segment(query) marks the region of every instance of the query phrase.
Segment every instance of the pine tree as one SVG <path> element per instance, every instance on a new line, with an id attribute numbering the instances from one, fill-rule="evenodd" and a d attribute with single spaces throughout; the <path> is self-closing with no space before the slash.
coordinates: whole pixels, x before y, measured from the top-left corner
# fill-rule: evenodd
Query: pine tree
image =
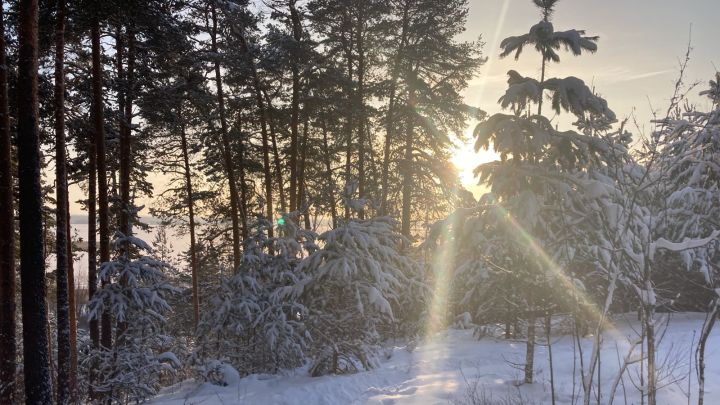
<path id="1" fill-rule="evenodd" d="M 99 15 L 100 2 L 96 4 L 97 9 L 91 28 L 93 91 L 93 127 L 97 158 L 98 206 L 99 248 L 99 259 L 101 264 L 110 261 L 110 250 L 109 195 L 107 176 L 107 156 L 104 111 L 103 90 L 102 86 L 103 68 L 101 58 L 102 49 L 100 41 L 101 29 Z M 106 348 L 112 347 L 112 327 L 110 314 L 105 314 L 101 319 L 101 345 Z M 108 280 L 101 279 L 101 285 L 107 284 Z"/>
<path id="2" fill-rule="evenodd" d="M 400 187 L 401 201 L 400 210 L 403 236 L 412 238 L 413 223 L 417 218 L 418 207 L 413 208 L 421 195 L 434 195 L 428 200 L 440 202 L 453 199 L 454 190 L 458 190 L 457 176 L 448 164 L 450 141 L 449 134 L 455 134 L 461 137 L 468 111 L 459 94 L 483 62 L 479 52 L 479 43 L 456 41 L 455 36 L 464 30 L 467 13 L 467 2 L 462 0 L 450 3 L 427 0 L 413 5 L 412 16 L 407 28 L 407 45 L 403 50 L 401 69 L 403 98 L 402 114 L 398 114 L 396 123 L 402 135 L 396 141 L 395 164 L 400 174 L 402 183 Z M 437 207 L 425 206 L 423 210 L 431 210 Z"/>
<path id="3" fill-rule="evenodd" d="M 301 79 L 300 72 L 300 57 L 299 53 L 303 36 L 303 29 L 300 14 L 297 8 L 295 0 L 288 0 L 288 6 L 292 30 L 292 37 L 295 42 L 295 48 L 291 55 L 292 61 L 291 65 L 292 75 L 291 128 L 290 153 L 290 200 L 289 211 L 295 211 L 296 207 L 300 207 L 302 203 L 298 198 L 299 194 L 298 190 L 301 186 L 298 182 L 298 151 L 300 116 L 300 83 Z"/>
<path id="4" fill-rule="evenodd" d="M 272 107 L 257 59 L 259 46 L 254 42 L 253 32 L 256 28 L 255 17 L 248 12 L 246 6 L 228 8 L 224 10 L 226 22 L 229 26 L 230 34 L 227 41 L 236 41 L 238 53 L 234 55 L 237 71 L 247 78 L 247 82 L 243 84 L 247 89 L 254 104 L 261 137 L 261 145 L 263 177 L 262 181 L 264 192 L 262 205 L 265 209 L 267 218 L 270 222 L 275 215 L 274 195 L 274 182 L 277 187 L 280 203 L 280 208 L 283 212 L 287 208 L 285 200 L 283 172 L 277 138 L 270 115 Z M 269 236 L 273 237 L 273 228 L 268 228 Z M 241 150 L 245 150 L 244 144 Z M 273 168 L 274 174 L 275 180 L 273 180 Z"/>
<path id="5" fill-rule="evenodd" d="M 40 183 L 40 162 L 38 116 L 38 0 L 22 0 L 19 4 L 18 40 L 19 44 L 18 73 L 18 168 L 19 190 L 20 244 L 20 265 L 23 327 L 24 374 L 26 404 L 47 404 L 53 401 L 49 363 L 47 323 L 47 311 L 45 303 L 45 272 L 43 252 L 42 194 Z"/>
<path id="6" fill-rule="evenodd" d="M 221 128 L 222 152 L 224 165 L 228 180 L 230 193 L 231 215 L 233 234 L 233 258 L 234 268 L 238 268 L 240 264 L 240 249 L 241 243 L 240 226 L 239 222 L 241 217 L 245 218 L 246 214 L 240 211 L 239 195 L 237 189 L 237 180 L 231 154 L 231 146 L 229 136 L 229 128 L 226 114 L 223 81 L 221 73 L 220 57 L 218 45 L 218 14 L 216 4 L 211 4 L 211 19 L 212 23 L 211 36 L 211 51 L 215 56 L 214 69 L 218 111 Z M 247 227 L 243 222 L 243 230 Z M 265 162 L 268 166 L 270 162 Z M 271 207 L 271 198 L 269 202 Z"/>
<path id="7" fill-rule="evenodd" d="M 188 25 L 179 23 L 178 30 L 179 37 L 174 42 L 174 47 L 166 50 L 167 59 L 162 67 L 162 71 L 138 101 L 150 131 L 154 133 L 159 140 L 155 147 L 162 151 L 161 156 L 157 163 L 160 171 L 171 177 L 168 189 L 160 195 L 159 204 L 152 210 L 152 214 L 161 218 L 190 236 L 190 242 L 188 258 L 191 275 L 194 328 L 200 320 L 200 308 L 199 227 L 197 223 L 197 205 L 203 194 L 203 190 L 196 188 L 201 177 L 196 165 L 197 156 L 201 147 L 200 140 L 203 129 L 199 124 L 208 113 L 205 106 L 213 104 L 215 97 L 204 88 L 204 78 L 194 59 L 199 56 L 185 37 Z"/>
<path id="8" fill-rule="evenodd" d="M 408 40 L 410 20 L 410 10 L 413 0 L 406 0 L 401 2 L 396 12 L 399 17 L 399 29 L 396 29 L 396 34 L 391 47 L 393 54 L 391 58 L 392 62 L 389 72 L 389 86 L 387 108 L 385 120 L 385 137 L 384 142 L 382 167 L 380 213 L 382 215 L 386 215 L 388 206 L 388 193 L 391 158 L 391 147 L 393 143 L 397 110 L 398 84 L 404 54 L 405 50 L 408 45 Z"/>
<path id="9" fill-rule="evenodd" d="M 15 248 L 14 244 L 15 234 L 13 199 L 12 162 L 8 92 L 8 80 L 7 69 L 0 69 L 0 403 L 12 403 L 15 389 L 16 357 L 15 290 Z M 0 1 L 0 66 L 6 66 L 5 19 L 3 11 L 4 4 Z"/>
<path id="10" fill-rule="evenodd" d="M 87 168 L 88 186 L 86 205 L 88 212 L 88 232 L 87 239 L 88 245 L 87 249 L 88 269 L 88 299 L 92 299 L 98 288 L 97 271 L 97 149 L 95 139 L 95 135 L 91 127 L 84 130 L 86 137 L 88 160 Z M 100 325 L 99 320 L 94 319 L 89 321 L 90 336 L 94 346 L 99 348 L 100 342 Z M 96 108 L 93 108 L 90 115 L 93 122 L 92 115 L 97 113 Z"/>
<path id="11" fill-rule="evenodd" d="M 56 208 L 56 278 L 57 288 L 56 292 L 57 300 L 57 358 L 58 364 L 57 393 L 57 403 L 66 404 L 70 402 L 74 388 L 74 379 L 73 374 L 76 367 L 73 363 L 70 333 L 70 315 L 68 275 L 68 267 L 69 263 L 68 252 L 69 237 L 68 230 L 68 192 L 66 158 L 64 95 L 65 91 L 64 70 L 65 0 L 58 0 L 57 5 L 56 27 L 55 34 L 55 82 L 54 95 L 55 109 L 56 187 L 57 191 Z"/>

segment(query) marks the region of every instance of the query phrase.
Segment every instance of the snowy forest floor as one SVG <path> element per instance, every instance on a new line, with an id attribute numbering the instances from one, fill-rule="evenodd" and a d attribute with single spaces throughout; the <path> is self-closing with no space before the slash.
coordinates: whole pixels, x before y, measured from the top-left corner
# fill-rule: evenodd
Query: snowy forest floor
<path id="1" fill-rule="evenodd" d="M 192 404 L 384 404 L 551 404 L 550 377 L 547 346 L 542 343 L 535 348 L 535 384 L 517 385 L 523 374 L 515 365 L 524 363 L 525 341 L 488 337 L 478 340 L 471 330 L 448 329 L 433 336 L 410 350 L 404 346 L 388 348 L 388 355 L 376 369 L 351 375 L 310 378 L 303 369 L 284 375 L 251 375 L 225 387 L 187 381 L 167 389 L 151 403 L 159 405 Z M 658 350 L 662 388 L 658 395 L 658 404 L 684 404 L 697 402 L 697 393 L 694 351 L 705 314 L 672 314 Z M 627 354 L 630 339 L 636 339 L 640 329 L 635 314 L 617 316 L 614 321 L 615 329 L 605 332 L 601 361 L 601 403 L 608 404 L 607 396 L 617 373 L 619 363 Z M 579 375 L 579 360 L 574 354 L 573 336 L 569 335 L 556 335 L 552 339 L 556 397 L 558 404 L 571 404 L 575 390 L 575 403 L 582 402 L 582 390 Z M 720 404 L 720 328 L 716 328 L 707 344 L 706 359 L 706 404 Z M 639 362 L 624 376 L 624 385 L 618 387 L 614 404 L 639 404 Z M 584 337 L 582 343 L 584 356 L 589 356 L 593 337 Z M 687 396 L 689 381 L 691 401 Z"/>

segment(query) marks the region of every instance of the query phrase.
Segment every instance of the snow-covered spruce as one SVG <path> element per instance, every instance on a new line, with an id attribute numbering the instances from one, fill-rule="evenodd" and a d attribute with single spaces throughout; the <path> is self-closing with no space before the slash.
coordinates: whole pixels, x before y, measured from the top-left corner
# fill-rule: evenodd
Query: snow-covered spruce
<path id="1" fill-rule="evenodd" d="M 477 206 L 459 210 L 437 226 L 427 245 L 438 251 L 455 251 L 453 301 L 457 313 L 470 312 L 481 322 L 505 322 L 507 336 L 516 336 L 519 321 L 527 321 L 527 344 L 524 382 L 533 383 L 535 319 L 557 313 L 571 313 L 580 326 L 589 321 L 598 329 L 613 300 L 613 292 L 618 279 L 627 280 L 625 269 L 637 269 L 638 261 L 627 262 L 642 256 L 649 232 L 643 216 L 648 210 L 623 191 L 635 174 L 642 174 L 628 152 L 629 136 L 621 125 L 616 131 L 611 129 L 617 118 L 606 101 L 576 77 L 546 79 L 546 64 L 559 61 L 558 49 L 564 47 L 576 55 L 597 50 L 597 37 L 585 36 L 584 31 L 572 30 L 557 33 L 550 21 L 556 0 L 536 0 L 544 18 L 524 35 L 505 39 L 501 44 L 503 57 L 513 53 L 517 59 L 526 45 L 531 45 L 543 56 L 540 79 L 527 78 L 512 70 L 508 73 L 508 89 L 498 102 L 511 114 L 495 113 L 475 128 L 476 150 L 494 148 L 501 160 L 480 165 L 475 171 L 481 182 L 491 187 L 492 194 L 485 196 Z M 546 97 L 554 114 L 570 113 L 576 117 L 575 129 L 561 130 L 541 113 Z M 593 375 L 599 342 L 595 342 L 592 358 L 587 363 L 588 375 Z M 583 383 L 585 402 L 589 401 L 593 381 Z"/>
<path id="2" fill-rule="evenodd" d="M 315 250 L 315 233 L 296 228 L 290 217 L 286 215 L 281 237 L 267 238 L 267 230 L 273 225 L 261 218 L 255 222 L 251 236 L 245 240 L 241 265 L 236 275 L 222 280 L 216 289 L 207 294 L 205 309 L 197 330 L 197 346 L 194 357 L 202 377 L 220 385 L 227 384 L 226 377 L 230 366 L 243 375 L 255 373 L 277 372 L 281 369 L 300 366 L 305 360 L 307 348 L 311 340 L 305 324 L 308 311 L 297 295 L 288 289 L 299 283 L 303 275 L 297 270 L 297 265 L 304 255 Z"/>
<path id="3" fill-rule="evenodd" d="M 131 235 L 127 236 L 117 232 L 111 246 L 117 253 L 112 261 L 101 264 L 99 277 L 110 282 L 97 292 L 89 304 L 89 319 L 99 319 L 104 310 L 111 314 L 117 331 L 116 340 L 111 348 L 92 348 L 82 360 L 84 367 L 92 370 L 96 379 L 91 387 L 94 392 L 111 401 L 122 403 L 141 401 L 157 394 L 163 376 L 174 373 L 181 365 L 175 355 L 167 350 L 172 346 L 172 338 L 164 331 L 165 316 L 171 309 L 167 302 L 168 295 L 179 291 L 167 282 L 165 273 L 169 268 L 168 264 L 156 258 L 151 247 L 142 240 Z"/>
<path id="4" fill-rule="evenodd" d="M 404 240 L 395 230 L 397 223 L 386 217 L 367 220 L 352 220 L 319 236 L 317 246 L 315 234 L 297 227 L 294 222 L 295 215 L 286 215 L 277 229 L 281 236 L 267 238 L 268 222 L 262 219 L 257 221 L 253 235 L 245 242 L 242 264 L 236 275 L 223 281 L 207 298 L 207 306 L 197 331 L 198 343 L 195 359 L 203 378 L 221 385 L 227 384 L 228 365 L 244 375 L 297 367 L 311 360 L 311 374 L 344 373 L 374 367 L 377 346 L 386 338 L 405 332 L 403 321 L 418 318 L 415 309 L 423 307 L 408 305 L 407 297 L 418 300 L 427 293 L 418 277 L 419 267 L 412 259 L 400 253 Z"/>
<path id="5" fill-rule="evenodd" d="M 338 227 L 319 236 L 322 247 L 299 264 L 299 271 L 305 275 L 301 282 L 287 289 L 286 294 L 298 294 L 308 309 L 308 326 L 313 337 L 313 361 L 312 374 L 343 373 L 374 367 L 376 350 L 383 340 L 397 333 L 398 328 L 406 327 L 418 315 L 414 312 L 425 307 L 423 297 L 427 296 L 427 288 L 419 279 L 420 268 L 414 260 L 401 252 L 405 239 L 396 231 L 397 223 L 389 217 L 380 217 L 367 220 L 351 220 Z M 416 299 L 414 305 L 408 299 Z"/>

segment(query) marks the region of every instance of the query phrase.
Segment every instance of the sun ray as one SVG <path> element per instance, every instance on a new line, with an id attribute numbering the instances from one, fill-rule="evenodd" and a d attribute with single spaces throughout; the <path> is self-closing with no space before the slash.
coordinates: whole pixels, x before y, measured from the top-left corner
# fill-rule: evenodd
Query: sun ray
<path id="1" fill-rule="evenodd" d="M 593 320 L 599 325 L 603 325 L 605 330 L 615 337 L 620 337 L 617 328 L 607 316 L 591 298 L 587 296 L 586 292 L 579 288 L 572 279 L 545 251 L 537 242 L 533 236 L 521 225 L 517 222 L 513 216 L 502 207 L 497 206 L 503 213 L 508 223 L 516 232 L 541 262 L 542 266 L 554 275 L 556 279 L 560 281 L 565 289 L 574 295 L 583 306 L 588 309 Z"/>
<path id="2" fill-rule="evenodd" d="M 494 160 L 498 156 L 492 151 L 474 151 L 474 142 L 472 138 L 472 128 L 478 123 L 473 119 L 465 134 L 466 140 L 456 147 L 453 155 L 452 162 L 459 172 L 462 184 L 477 197 L 487 191 L 484 187 L 478 186 L 475 181 L 473 170 L 478 163 L 484 163 Z M 501 40 L 501 33 L 506 21 L 509 7 L 511 0 L 504 0 L 497 18 L 498 22 L 493 33 L 492 39 L 489 43 L 489 47 L 487 55 L 492 56 L 496 54 Z M 479 78 L 479 88 L 477 92 L 474 96 L 477 105 L 482 104 L 483 99 L 489 78 L 488 72 L 491 72 L 496 58 L 489 57 L 483 67 L 483 73 Z"/>
<path id="3" fill-rule="evenodd" d="M 501 38 L 501 33 L 505 24 L 510 3 L 511 0 L 504 0 L 498 16 L 498 24 L 496 25 L 487 55 L 491 56 L 483 66 L 485 74 L 480 75 L 480 87 L 476 97 L 477 100 L 482 100 L 483 98 L 486 86 L 489 76 L 487 73 L 492 71 L 492 69 L 494 62 L 497 58 L 493 57 L 497 54 L 497 52 Z"/>

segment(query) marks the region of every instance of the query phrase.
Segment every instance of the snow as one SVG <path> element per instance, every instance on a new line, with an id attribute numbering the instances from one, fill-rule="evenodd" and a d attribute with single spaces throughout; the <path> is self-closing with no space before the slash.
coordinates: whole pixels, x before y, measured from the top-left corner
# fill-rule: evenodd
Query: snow
<path id="1" fill-rule="evenodd" d="M 225 387 L 188 381 L 166 389 L 150 403 L 157 405 L 172 405 L 190 403 L 201 403 L 206 405 L 235 403 L 284 404 L 437 404 L 467 403 L 467 396 L 477 391 L 498 401 L 508 399 L 515 404 L 522 397 L 527 404 L 550 403 L 550 388 L 546 346 L 538 345 L 536 349 L 536 384 L 518 385 L 523 373 L 509 363 L 523 363 L 525 342 L 489 337 L 479 340 L 473 336 L 473 331 L 451 329 L 439 333 L 428 341 L 420 342 L 413 351 L 414 345 L 389 347 L 387 357 L 377 369 L 352 375 L 313 377 L 308 376 L 306 367 L 285 375 L 253 375 L 237 380 Z M 674 314 L 659 348 L 658 363 L 675 365 L 672 375 L 680 380 L 661 389 L 658 394 L 658 404 L 687 403 L 688 375 L 692 376 L 691 403 L 697 400 L 694 362 L 690 345 L 701 329 L 704 314 Z M 636 337 L 633 327 L 638 328 L 636 314 L 615 317 L 615 327 L 605 333 L 602 354 L 602 394 L 610 393 L 618 366 L 618 359 L 635 358 L 635 354 L 628 356 L 628 351 Z M 572 399 L 574 362 L 572 336 L 556 336 L 552 343 L 557 404 L 570 404 Z M 720 403 L 720 329 L 715 329 L 707 346 L 706 403 Z M 624 394 L 628 399 L 627 403 L 639 403 L 638 393 L 631 380 L 637 382 L 636 374 L 639 363 L 631 364 L 622 384 L 617 389 L 615 403 L 625 403 Z M 589 354 L 593 338 L 582 338 L 583 353 Z M 575 394 L 581 396 L 581 382 L 575 377 Z"/>
<path id="2" fill-rule="evenodd" d="M 181 367 L 181 363 L 175 354 L 171 352 L 165 352 L 158 355 L 158 361 L 163 362 L 168 362 L 172 364 L 173 366 L 177 367 Z"/>
<path id="3" fill-rule="evenodd" d="M 370 304 L 375 305 L 378 310 L 382 313 L 387 314 L 391 318 L 393 318 L 393 314 L 391 306 L 389 302 L 383 297 L 382 293 L 372 286 L 369 286 L 367 289 L 368 301 Z"/>
<path id="4" fill-rule="evenodd" d="M 673 242 L 669 241 L 664 238 L 660 238 L 653 243 L 650 244 L 650 259 L 653 260 L 654 254 L 658 248 L 665 249 L 676 252 L 701 247 L 706 245 L 717 238 L 720 234 L 720 230 L 714 230 L 709 237 L 701 239 L 684 238 L 682 242 Z"/>

